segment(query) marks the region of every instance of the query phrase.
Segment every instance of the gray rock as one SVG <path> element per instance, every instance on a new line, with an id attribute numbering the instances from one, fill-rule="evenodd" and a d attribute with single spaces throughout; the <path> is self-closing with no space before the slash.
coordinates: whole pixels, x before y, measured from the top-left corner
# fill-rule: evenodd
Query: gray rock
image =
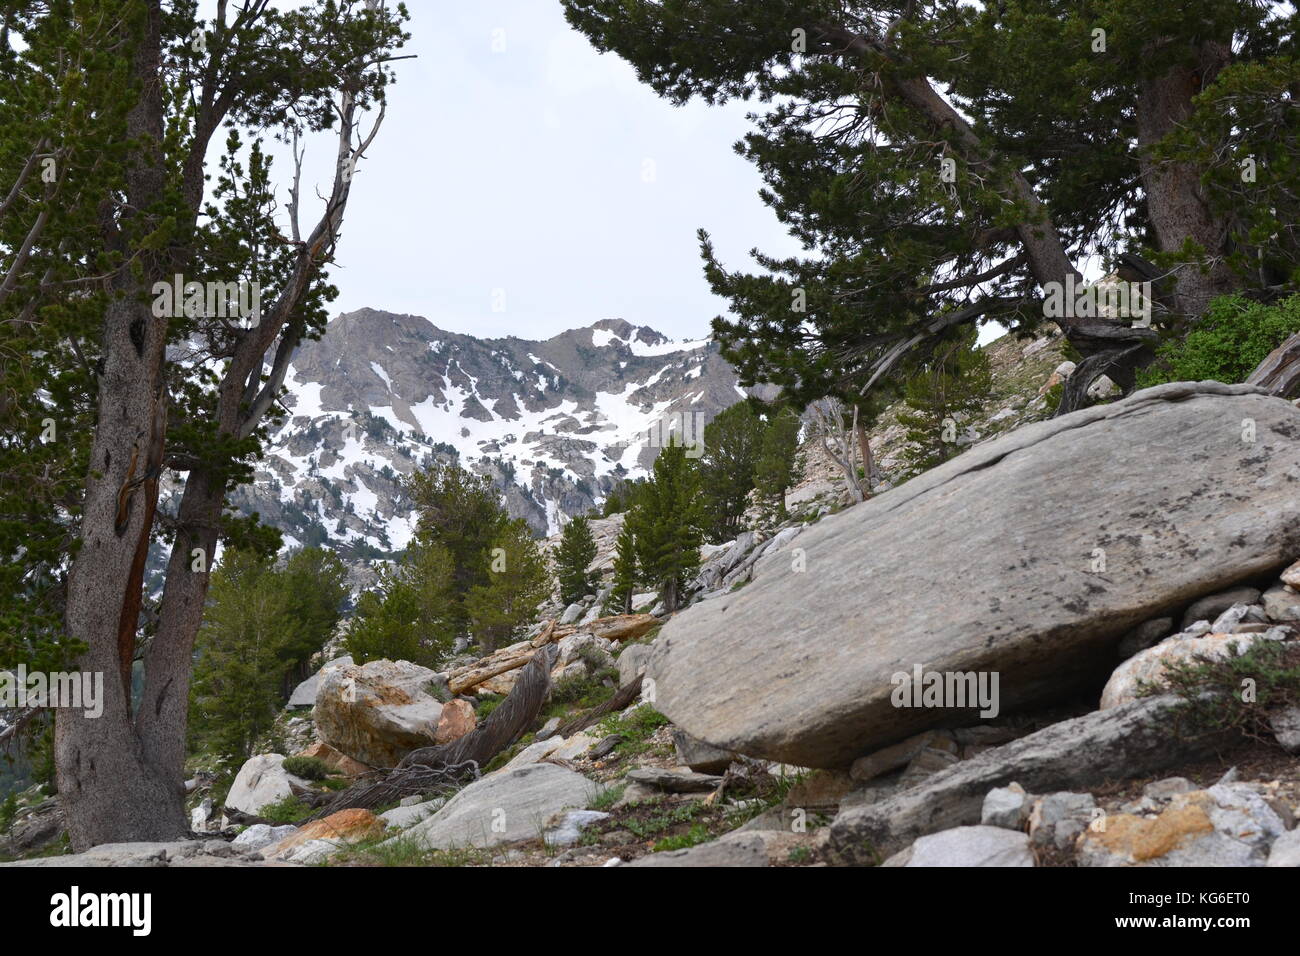
<path id="1" fill-rule="evenodd" d="M 1279 622 L 1300 622 L 1300 595 L 1287 586 L 1279 585 L 1263 593 L 1262 602 L 1265 612 L 1271 620 Z"/>
<path id="2" fill-rule="evenodd" d="M 1096 818 L 1097 803 L 1090 793 L 1077 793 L 1065 791 L 1043 796 L 1034 802 L 1029 821 L 1029 840 L 1036 846 L 1053 846 L 1059 850 L 1065 850 L 1073 846 L 1076 839 Z"/>
<path id="3" fill-rule="evenodd" d="M 1272 715 L 1270 719 L 1270 725 L 1276 740 L 1287 752 L 1293 754 L 1300 753 L 1300 707 L 1294 706 L 1289 706 Z"/>
<path id="4" fill-rule="evenodd" d="M 921 837 L 905 850 L 881 864 L 892 867 L 1034 867 L 1035 863 L 1026 834 L 995 826 L 964 826 Z"/>
<path id="5" fill-rule="evenodd" d="M 909 789 L 870 805 L 841 810 L 830 827 L 830 849 L 846 862 L 868 864 L 880 853 L 891 855 L 925 834 L 980 822 L 983 797 L 990 789 L 1016 782 L 1029 791 L 1041 793 L 1067 789 L 1086 789 L 1111 781 L 1151 775 L 1183 762 L 1212 754 L 1232 736 L 1227 733 L 1184 739 L 1173 735 L 1171 711 L 1180 699 L 1168 695 L 1147 698 L 1058 723 L 1004 745 L 981 753 Z"/>
<path id="6" fill-rule="evenodd" d="M 544 842 L 552 846 L 572 846 L 580 840 L 584 829 L 594 823 L 609 817 L 609 813 L 591 810 L 570 810 L 559 814 L 553 825 L 543 835 Z"/>
<path id="7" fill-rule="evenodd" d="M 1273 843 L 1266 863 L 1267 867 L 1300 867 L 1300 829 L 1295 829 L 1281 834 Z"/>
<path id="8" fill-rule="evenodd" d="M 202 856 L 203 841 L 178 841 L 174 842 L 146 842 L 105 844 L 94 847 L 82 853 L 16 861 L 12 863 L 0 863 L 0 866 L 17 867 L 61 868 L 66 867 L 115 867 L 150 868 L 176 865 L 182 861 Z M 222 865 L 239 865 L 235 860 L 209 857 L 202 857 Z"/>
<path id="9" fill-rule="evenodd" d="M 266 824 L 255 824 L 250 826 L 235 837 L 232 843 L 235 848 L 249 852 L 261 849 L 279 842 L 297 831 L 298 827 L 291 825 L 285 825 L 276 827 Z"/>
<path id="10" fill-rule="evenodd" d="M 624 647 L 616 660 L 616 665 L 618 669 L 620 686 L 624 686 L 634 681 L 637 676 L 645 672 L 646 664 L 651 652 L 652 644 L 631 644 Z"/>
<path id="11" fill-rule="evenodd" d="M 1259 624 L 1268 625 L 1269 619 L 1263 608 L 1255 604 L 1239 603 L 1233 605 L 1218 616 L 1211 625 L 1212 632 L 1222 633 L 1235 633 L 1242 625 Z"/>
<path id="12" fill-rule="evenodd" d="M 553 735 L 561 723 L 561 718 L 557 716 L 551 718 L 544 723 L 535 736 L 535 740 L 541 741 L 546 739 Z"/>
<path id="13" fill-rule="evenodd" d="M 1031 807 L 1031 798 L 1019 784 L 1013 782 L 1007 786 L 991 789 L 985 797 L 981 810 L 980 822 L 982 826 L 991 826 L 1014 830 L 1022 830 L 1028 820 Z"/>
<path id="14" fill-rule="evenodd" d="M 601 791 L 597 784 L 579 774 L 554 764 L 536 763 L 498 772 L 474 782 L 459 792 L 432 816 L 406 831 L 402 836 L 427 849 L 444 849 L 469 846 L 486 847 L 540 837 L 549 818 L 560 810 L 586 807 Z"/>
<path id="15" fill-rule="evenodd" d="M 765 867 L 769 865 L 767 845 L 761 832 L 749 831 L 733 831 L 716 840 L 685 849 L 650 854 L 632 862 L 629 866 L 636 867 Z"/>
<path id="16" fill-rule="evenodd" d="M 672 732 L 673 742 L 679 761 L 692 770 L 704 773 L 717 773 L 725 770 L 735 758 L 734 754 L 693 737 L 678 728 L 674 728 Z"/>
<path id="17" fill-rule="evenodd" d="M 225 801 L 225 807 L 258 816 L 263 808 L 292 796 L 291 783 L 305 788 L 309 787 L 308 781 L 293 776 L 283 769 L 284 756 L 279 754 L 261 754 L 250 758 L 245 762 L 236 776 Z"/>
<path id="18" fill-rule="evenodd" d="M 625 776 L 628 781 L 664 791 L 678 793 L 704 792 L 716 789 L 724 779 L 720 776 L 678 770 L 644 767 L 629 771 Z"/>
<path id="19" fill-rule="evenodd" d="M 558 623 L 562 626 L 571 624 L 575 622 L 582 616 L 584 609 L 582 604 L 575 602 L 567 607 L 564 611 Z"/>
<path id="20" fill-rule="evenodd" d="M 1167 800 L 1178 794 L 1189 792 L 1197 789 L 1196 785 L 1186 778 L 1179 776 L 1175 776 L 1151 782 L 1144 787 L 1143 796 L 1156 801 L 1162 801 Z"/>
<path id="21" fill-rule="evenodd" d="M 396 829 L 407 829 L 429 818 L 435 813 L 447 802 L 445 798 L 441 798 L 432 801 L 397 807 L 386 811 L 378 815 L 384 822 L 386 826 Z"/>
<path id="22" fill-rule="evenodd" d="M 297 685 L 286 704 L 286 709 L 310 708 L 314 706 L 321 676 L 319 671 Z"/>
<path id="23" fill-rule="evenodd" d="M 1207 790 L 1176 794 L 1158 818 L 1123 816 L 1105 818 L 1101 827 L 1089 828 L 1079 840 L 1076 864 L 1085 867 L 1183 867 L 1202 866 L 1265 867 L 1273 844 L 1287 832 L 1283 821 L 1264 798 L 1248 784 L 1217 784 Z"/>
<path id="24" fill-rule="evenodd" d="M 690 608 L 669 620 L 654 645 L 646 675 L 656 680 L 657 708 L 681 729 L 725 749 L 808 767 L 842 768 L 861 755 L 963 715 L 952 707 L 895 706 L 896 673 L 906 678 L 913 667 L 999 674 L 1000 711 L 1046 703 L 1096 682 L 1098 669 L 1110 663 L 1120 635 L 1203 593 L 1276 569 L 1300 551 L 1300 441 L 1300 409 L 1251 386 L 1170 382 L 1116 402 L 1033 424 L 988 441 L 886 493 L 810 526 L 797 539 L 815 573 L 790 573 L 788 555 L 769 552 L 755 564 L 753 584 Z M 1244 417 L 1256 421 L 1260 441 L 1244 444 L 1237 428 Z M 1092 571 L 1100 547 L 1110 571 Z M 1151 515 L 1147 521 L 1129 519 L 1119 528 L 1115 515 Z M 916 598 L 928 595 L 922 614 Z"/>
<path id="25" fill-rule="evenodd" d="M 1183 614 L 1183 629 L 1185 630 L 1193 623 L 1202 620 L 1212 620 L 1235 604 L 1254 604 L 1260 600 L 1260 590 L 1250 587 L 1238 587 L 1203 597 L 1191 604 Z"/>

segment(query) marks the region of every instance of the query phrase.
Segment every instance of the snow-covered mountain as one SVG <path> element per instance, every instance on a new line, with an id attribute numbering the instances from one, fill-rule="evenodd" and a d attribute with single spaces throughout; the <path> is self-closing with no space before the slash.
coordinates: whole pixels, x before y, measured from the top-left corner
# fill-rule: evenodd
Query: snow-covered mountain
<path id="1" fill-rule="evenodd" d="M 236 493 L 235 505 L 282 529 L 289 545 L 331 542 L 359 558 L 405 547 L 415 526 L 398 481 L 432 457 L 456 458 L 470 470 L 491 476 L 504 493 L 508 509 L 542 534 L 556 532 L 562 516 L 587 512 L 620 479 L 645 474 L 668 430 L 684 430 L 688 439 L 721 410 L 745 397 L 733 370 L 710 341 L 673 342 L 651 329 L 609 319 L 538 342 L 519 338 L 487 339 L 442 331 L 423 318 L 365 309 L 334 318 L 322 340 L 302 345 L 286 379 L 285 422 L 274 434 L 253 484 Z"/>

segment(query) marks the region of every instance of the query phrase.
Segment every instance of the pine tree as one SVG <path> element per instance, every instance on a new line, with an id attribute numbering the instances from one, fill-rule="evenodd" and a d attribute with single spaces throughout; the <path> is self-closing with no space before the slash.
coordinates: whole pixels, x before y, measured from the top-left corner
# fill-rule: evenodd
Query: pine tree
<path id="1" fill-rule="evenodd" d="M 303 678 L 306 662 L 331 635 L 339 619 L 342 601 L 346 597 L 345 568 L 333 552 L 305 548 L 290 555 L 282 568 L 275 565 L 270 557 L 253 550 L 228 548 L 214 574 L 205 618 L 196 643 L 197 662 L 191 692 L 189 741 L 192 749 L 208 750 L 235 757 L 247 757 L 255 739 L 267 730 L 294 685 Z"/>
<path id="2" fill-rule="evenodd" d="M 450 553 L 440 544 L 415 542 L 396 564 L 380 569 L 377 585 L 360 595 L 344 643 L 356 663 L 379 659 L 402 660 L 436 668 L 450 651 L 459 626 L 452 614 L 454 587 L 454 568 Z"/>
<path id="3" fill-rule="evenodd" d="M 285 695 L 291 691 L 293 685 L 307 677 L 312 656 L 317 653 L 332 634 L 341 616 L 342 607 L 349 594 L 346 568 L 335 552 L 321 548 L 302 548 L 290 554 L 279 577 L 288 599 L 287 622 L 280 654 L 285 664 Z"/>
<path id="4" fill-rule="evenodd" d="M 706 530 L 711 540 L 718 542 L 734 537 L 748 502 L 748 494 L 754 488 L 755 472 L 765 425 L 747 400 L 731 406 L 720 413 L 705 427 L 703 438 L 704 450 L 699 462 Z"/>
<path id="5" fill-rule="evenodd" d="M 212 577 L 208 608 L 196 642 L 197 661 L 191 686 L 189 732 L 191 750 L 214 752 L 237 762 L 251 756 L 255 739 L 271 727 L 281 703 L 283 665 L 279 656 L 284 646 L 284 628 L 290 621 L 290 598 L 269 559 L 251 552 L 227 549 Z"/>
<path id="6" fill-rule="evenodd" d="M 716 318 L 713 332 L 744 383 L 772 382 L 801 405 L 834 394 L 853 405 L 860 389 L 897 384 L 904 362 L 931 354 L 946 328 L 992 319 L 1027 332 L 1042 323 L 1051 291 L 1075 280 L 1097 251 L 1158 283 L 1157 296 L 1172 314 L 1193 318 L 1233 286 L 1295 285 L 1300 258 L 1300 192 L 1294 188 L 1300 148 L 1292 102 L 1300 67 L 1292 48 L 1298 14 L 1234 0 L 1200 0 L 1181 6 L 1133 0 L 1086 4 L 1041 0 L 1004 4 L 663 0 L 657 3 L 563 0 L 567 19 L 600 50 L 626 58 L 642 81 L 673 103 L 750 98 L 775 105 L 756 112 L 753 131 L 736 146 L 764 178 L 763 198 L 808 251 L 782 258 L 755 253 L 757 270 L 729 268 L 718 259 L 707 232 L 699 234 L 707 279 L 735 318 Z M 1101 372 L 1132 382 L 1133 368 L 1150 359 L 1154 330 L 1073 312 L 1051 316 L 1083 358 L 1066 391 L 1071 402 Z M 1243 175 L 1256 167 L 1288 172 L 1254 176 L 1258 189 Z"/>
<path id="7" fill-rule="evenodd" d="M 609 607 L 619 613 L 629 613 L 631 605 L 631 599 L 639 579 L 635 539 L 630 514 L 625 521 L 616 540 L 616 550 L 613 565 L 612 590 Z"/>
<path id="8" fill-rule="evenodd" d="M 795 479 L 795 467 L 801 429 L 800 417 L 790 408 L 786 407 L 772 413 L 763 433 L 755 469 L 755 485 L 761 498 L 779 514 L 785 511 L 785 493 Z"/>
<path id="9" fill-rule="evenodd" d="M 597 550 L 588 519 L 577 515 L 565 525 L 560 543 L 555 552 L 555 560 L 561 599 L 565 604 L 570 604 L 580 599 L 592 590 L 595 576 L 587 569 L 596 556 Z"/>
<path id="10" fill-rule="evenodd" d="M 490 478 L 468 472 L 457 463 L 435 460 L 428 468 L 416 473 L 407 480 L 406 487 L 417 513 L 416 539 L 423 545 L 436 544 L 445 550 L 451 561 L 452 568 L 449 616 L 463 633 L 469 626 L 469 613 L 464 602 L 472 589 L 487 584 L 491 561 L 489 552 L 511 521 Z"/>
<path id="11" fill-rule="evenodd" d="M 973 336 L 968 335 L 950 343 L 905 383 L 906 408 L 898 413 L 898 422 L 907 429 L 906 436 L 910 444 L 904 448 L 901 456 L 904 467 L 902 478 L 912 477 L 954 457 L 963 448 L 958 442 L 959 426 L 982 407 L 991 387 L 991 372 L 986 354 L 973 343 Z"/>
<path id="12" fill-rule="evenodd" d="M 522 625 L 532 620 L 539 604 L 547 598 L 553 583 L 545 557 L 526 523 L 521 519 L 513 519 L 506 524 L 492 543 L 486 583 L 474 586 L 467 595 L 466 604 L 472 631 L 484 653 L 490 653 Z"/>
<path id="13" fill-rule="evenodd" d="M 652 475 L 627 521 L 635 540 L 637 560 L 642 580 L 656 589 L 668 612 L 676 611 L 690 576 L 699 566 L 699 549 L 702 539 L 703 513 L 700 504 L 700 487 L 699 476 L 693 460 L 686 457 L 686 450 L 674 440 L 656 457 Z"/>

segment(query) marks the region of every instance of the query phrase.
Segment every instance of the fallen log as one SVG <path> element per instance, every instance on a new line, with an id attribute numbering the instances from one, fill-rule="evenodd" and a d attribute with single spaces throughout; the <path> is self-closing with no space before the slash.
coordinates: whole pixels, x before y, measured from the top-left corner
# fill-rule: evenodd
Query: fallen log
<path id="1" fill-rule="evenodd" d="M 560 726 L 552 736 L 565 738 L 596 724 L 607 715 L 615 711 L 621 711 L 640 697 L 644 675 L 639 674 L 634 680 L 620 688 L 613 697 L 602 704 Z"/>
<path id="2" fill-rule="evenodd" d="M 558 651 L 551 645 L 537 651 L 524 669 L 511 692 L 489 716 L 471 732 L 447 744 L 412 750 L 379 782 L 355 784 L 339 794 L 310 818 L 316 820 L 345 809 L 358 808 L 371 809 L 398 801 L 404 797 L 457 788 L 466 780 L 480 777 L 483 768 L 498 754 L 514 743 L 535 722 L 551 687 L 550 672 Z"/>

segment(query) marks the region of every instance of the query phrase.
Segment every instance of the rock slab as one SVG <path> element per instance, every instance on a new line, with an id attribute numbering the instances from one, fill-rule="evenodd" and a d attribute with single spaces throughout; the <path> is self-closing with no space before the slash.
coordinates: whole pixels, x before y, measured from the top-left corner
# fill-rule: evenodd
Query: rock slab
<path id="1" fill-rule="evenodd" d="M 1106 676 L 1122 636 L 1142 623 L 1294 561 L 1300 545 L 1300 409 L 1251 386 L 1176 382 L 1141 391 L 1120 401 L 1027 426 L 983 444 L 886 493 L 811 526 L 798 537 L 807 570 L 799 574 L 785 554 L 764 555 L 749 587 L 697 604 L 665 623 L 646 668 L 657 689 L 657 706 L 678 728 L 725 749 L 802 766 L 834 768 L 913 734 L 972 714 L 945 707 L 893 706 L 894 675 L 925 670 L 998 673 L 1001 710 L 1044 704 Z M 1255 422 L 1255 442 L 1243 442 L 1241 422 Z"/>

